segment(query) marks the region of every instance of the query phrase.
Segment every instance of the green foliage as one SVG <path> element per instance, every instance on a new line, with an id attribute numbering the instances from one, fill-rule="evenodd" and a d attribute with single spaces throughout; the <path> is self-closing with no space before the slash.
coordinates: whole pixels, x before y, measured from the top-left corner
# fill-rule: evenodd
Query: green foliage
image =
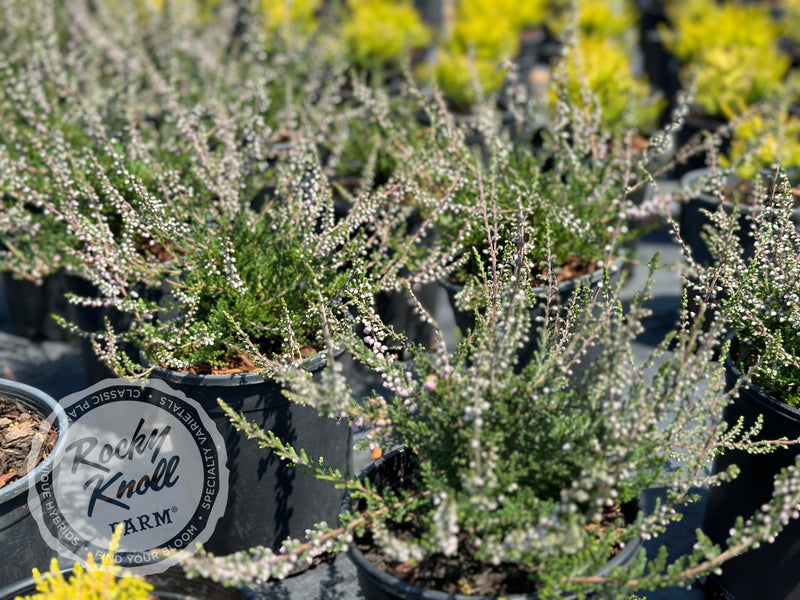
<path id="1" fill-rule="evenodd" d="M 560 34 L 564 32 L 570 19 L 575 19 L 577 30 L 580 34 L 621 40 L 632 33 L 635 28 L 637 19 L 636 8 L 630 0 L 581 0 L 577 5 L 577 15 L 571 15 L 568 3 L 562 3 L 560 14 L 549 22 L 550 28 L 555 32 Z"/>
<path id="2" fill-rule="evenodd" d="M 486 312 L 478 316 L 475 330 L 451 353 L 441 341 L 433 351 L 409 344 L 413 369 L 384 351 L 386 342 L 404 342 L 377 317 L 369 303 L 353 299 L 364 334 L 337 339 L 358 360 L 381 375 L 382 391 L 355 401 L 336 365 L 317 378 L 292 370 L 279 369 L 276 376 L 291 386 L 290 398 L 300 398 L 324 412 L 350 417 L 373 426 L 365 444 L 406 448 L 419 464 L 407 487 L 379 488 L 330 469 L 237 416 L 234 423 L 294 466 L 345 486 L 363 509 L 345 516 L 342 527 L 319 526 L 304 542 L 289 540 L 280 554 L 259 548 L 251 554 L 262 577 L 281 576 L 295 560 L 308 560 L 323 549 L 341 549 L 351 537 L 367 533 L 390 560 L 415 564 L 432 554 L 467 555 L 488 565 L 521 564 L 541 598 L 560 598 L 566 592 L 584 593 L 590 588 L 608 597 L 625 598 L 636 592 L 683 584 L 714 569 L 755 542 L 774 535 L 776 518 L 741 521 L 732 537 L 734 547 L 723 552 L 700 533 L 695 551 L 675 558 L 663 546 L 651 562 L 641 550 L 631 563 L 614 567 L 608 575 L 597 575 L 613 549 L 631 542 L 638 536 L 657 537 L 681 518 L 676 509 L 699 500 L 696 485 L 723 485 L 728 475 L 702 476 L 709 452 L 734 447 L 765 446 L 750 439 L 752 432 L 725 432 L 723 427 L 709 429 L 708 420 L 728 398 L 710 358 L 717 349 L 721 322 L 712 323 L 710 335 L 702 334 L 702 324 L 684 312 L 680 326 L 644 364 L 633 364 L 630 345 L 640 331 L 646 290 L 626 312 L 621 309 L 617 289 L 607 284 L 600 292 L 582 287 L 562 311 L 548 311 L 536 333 L 530 334 L 530 304 L 525 290 L 531 284 L 523 258 L 529 230 L 521 227 L 516 240 L 497 239 L 497 248 L 517 248 L 503 253 L 492 248 L 484 283 Z M 610 527 L 599 527 L 605 507 L 632 500 L 645 488 L 664 485 L 669 491 L 651 512 L 640 511 L 633 521 L 618 520 Z M 251 580 L 254 568 L 241 558 L 198 557 L 188 562 L 193 571 L 238 583 Z M 518 351 L 535 334 L 537 347 L 529 363 L 520 362 Z M 412 536 L 397 533 L 414 523 Z M 768 509 L 775 515 L 784 499 Z M 679 465 L 664 469 L 668 459 Z M 486 226 L 495 232 L 492 216 Z"/>
<path id="3" fill-rule="evenodd" d="M 678 3 L 670 15 L 670 19 L 673 24 L 674 30 L 662 28 L 668 48 L 682 61 L 689 62 L 701 56 L 710 48 L 732 48 L 738 46 L 765 48 L 775 45 L 777 37 L 777 27 L 770 15 L 768 6 L 755 4 L 717 3 L 710 0 L 697 2 Z"/>
<path id="4" fill-rule="evenodd" d="M 267 42 L 270 47 L 275 46 L 276 42 L 272 38 L 277 37 L 284 44 L 296 43 L 300 40 L 306 39 L 318 29 L 318 22 L 316 14 L 322 4 L 321 0 L 260 0 L 260 8 L 263 15 L 265 29 L 268 35 Z"/>
<path id="5" fill-rule="evenodd" d="M 341 528 L 318 523 L 306 541 L 288 540 L 281 555 L 259 548 L 250 555 L 261 567 L 242 566 L 243 555 L 208 560 L 221 578 L 286 576 L 298 562 L 344 546 L 352 536 L 370 534 L 390 557 L 412 563 L 432 554 L 468 553 L 480 562 L 521 564 L 543 598 L 560 598 L 563 591 L 621 597 L 636 591 L 683 584 L 774 534 L 781 521 L 774 504 L 735 530 L 730 553 L 699 536 L 697 547 L 686 557 L 639 555 L 629 564 L 597 576 L 613 549 L 640 537 L 657 537 L 680 518 L 679 508 L 698 500 L 697 486 L 725 484 L 736 472 L 704 477 L 708 457 L 732 447 L 762 450 L 749 431 L 711 426 L 727 399 L 712 359 L 719 346 L 721 323 L 711 323 L 709 334 L 684 310 L 678 327 L 646 362 L 633 365 L 631 345 L 641 332 L 648 290 L 624 304 L 608 269 L 631 236 L 628 222 L 639 209 L 629 195 L 651 177 L 646 168 L 667 144 L 662 131 L 640 155 L 631 149 L 629 126 L 638 121 L 593 85 L 612 87 L 607 73 L 576 97 L 565 72 L 555 72 L 555 95 L 536 148 L 528 135 L 547 107 L 528 100 L 511 74 L 505 122 L 481 94 L 502 81 L 501 63 L 516 54 L 518 26 L 483 2 L 463 2 L 441 58 L 469 65 L 453 69 L 452 101 L 474 110 L 469 118 L 456 118 L 438 96 L 431 97 L 408 81 L 393 99 L 366 74 L 355 75 L 323 30 L 305 47 L 265 32 L 264 13 L 242 15 L 244 31 L 230 39 L 230 22 L 141 24 L 139 16 L 91 2 L 96 11 L 54 11 L 47 0 L 10 0 L 1 35 L 0 176 L 12 244 L 49 256 L 57 252 L 98 288 L 98 296 L 71 301 L 107 309 L 110 317 L 101 331 L 85 331 L 100 357 L 120 373 L 140 374 L 144 369 L 125 353 L 131 342 L 156 364 L 186 371 L 259 370 L 287 386 L 288 398 L 372 429 L 367 444 L 404 447 L 420 462 L 412 490 L 378 490 L 230 414 L 236 424 L 298 469 L 348 488 L 366 510 L 346 516 Z M 375 292 L 403 290 L 413 302 L 417 287 L 451 275 L 462 276 L 477 323 L 452 350 L 435 324 L 433 345 L 415 345 L 378 318 Z M 605 509 L 634 498 L 651 485 L 666 489 L 665 498 L 652 510 L 600 529 Z M 381 392 L 357 398 L 348 385 L 336 349 L 345 349 L 380 381 Z M 575 262 L 600 269 L 601 283 L 559 300 L 557 278 Z M 332 181 L 358 162 L 359 189 L 345 215 L 335 212 Z M 299 367 L 307 354 L 325 350 L 328 368 L 313 377 Z M 62 234 L 50 248 L 24 232 L 27 217 L 29 229 L 58 226 Z M 779 500 L 797 504 L 796 472 L 787 473 Z M 413 520 L 418 529 L 411 537 L 396 536 L 396 526 Z M 312 12 L 305 3 L 292 19 L 304 24 Z M 625 101 L 639 96 L 632 83 Z"/>
<path id="6" fill-rule="evenodd" d="M 778 20 L 778 24 L 782 36 L 794 42 L 798 41 L 800 34 L 798 27 L 798 23 L 800 23 L 800 2 L 797 0 L 781 0 L 777 4 L 781 12 Z"/>
<path id="7" fill-rule="evenodd" d="M 521 3 L 514 0 L 499 0 L 493 4 L 497 13 L 508 16 L 512 21 L 513 28 L 518 31 L 525 29 L 543 25 L 552 13 L 551 3 L 546 0 L 532 0 Z"/>
<path id="8" fill-rule="evenodd" d="M 789 60 L 772 47 L 733 46 L 729 48 L 713 47 L 706 49 L 699 61 L 690 65 L 687 70 L 697 81 L 696 103 L 710 115 L 729 120 L 741 114 L 758 102 L 778 96 L 783 89 L 783 78 L 789 66 Z"/>
<path id="9" fill-rule="evenodd" d="M 628 228 L 628 214 L 634 203 L 628 195 L 646 176 L 638 162 L 639 156 L 628 148 L 631 140 L 613 136 L 602 124 L 602 109 L 588 110 L 573 103 L 563 86 L 555 92 L 559 98 L 554 104 L 553 122 L 559 124 L 544 130 L 540 150 L 507 138 L 486 109 L 476 115 L 477 133 L 483 140 L 483 153 L 477 158 L 464 143 L 444 146 L 436 143 L 437 136 L 447 140 L 463 134 L 439 114 L 413 159 L 399 166 L 400 176 L 415 181 L 422 191 L 414 197 L 440 199 L 419 207 L 421 212 L 433 222 L 437 231 L 436 243 L 445 246 L 452 245 L 462 249 L 461 257 L 449 278 L 465 288 L 459 296 L 465 310 L 473 311 L 476 299 L 483 296 L 482 274 L 488 269 L 488 249 L 495 239 L 514 240 L 520 227 L 525 229 L 530 242 L 525 249 L 525 259 L 531 270 L 530 276 L 535 288 L 592 271 L 610 255 L 622 255 L 624 244 L 640 232 Z M 494 218 L 494 228 L 491 232 L 484 224 L 488 218 Z M 435 108 L 431 106 L 430 114 L 437 116 Z M 439 165 L 434 171 L 425 165 Z M 513 244 L 505 249 L 513 252 Z"/>
<path id="10" fill-rule="evenodd" d="M 223 0 L 137 0 L 136 5 L 137 13 L 143 24 L 148 25 L 153 21 L 178 18 L 188 23 L 195 23 L 201 25 L 206 24 L 215 17 L 215 12 L 221 4 Z"/>
<path id="11" fill-rule="evenodd" d="M 434 71 L 436 81 L 446 97 L 456 109 L 465 110 L 472 106 L 482 94 L 490 94 L 499 90 L 505 77 L 505 73 L 500 67 L 499 61 L 488 58 L 476 58 L 454 47 L 440 49 Z"/>

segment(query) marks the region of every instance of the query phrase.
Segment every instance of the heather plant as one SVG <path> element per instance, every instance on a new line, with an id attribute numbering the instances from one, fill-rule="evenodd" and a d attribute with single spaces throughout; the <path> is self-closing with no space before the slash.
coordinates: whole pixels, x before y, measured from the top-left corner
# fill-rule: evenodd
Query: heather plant
<path id="1" fill-rule="evenodd" d="M 412 152 L 417 138 L 423 127 L 419 122 L 418 103 L 414 102 L 406 91 L 399 90 L 397 94 L 387 95 L 378 87 L 372 87 L 363 82 L 354 82 L 352 99 L 347 103 L 333 103 L 308 112 L 309 125 L 306 129 L 317 137 L 320 158 L 325 173 L 333 183 L 356 184 L 353 192 L 385 184 L 392 177 L 402 154 Z"/>
<path id="2" fill-rule="evenodd" d="M 752 223 L 754 253 L 746 252 L 743 242 L 737 234 L 737 210 L 730 214 L 721 210 L 709 215 L 710 225 L 707 229 L 708 245 L 715 259 L 714 264 L 706 267 L 695 266 L 699 276 L 695 285 L 700 293 L 723 313 L 736 340 L 733 358 L 740 370 L 752 378 L 752 382 L 767 393 L 796 408 L 800 407 L 800 302 L 800 234 L 791 215 L 797 201 L 785 173 L 777 171 L 768 186 L 759 181 L 753 197 L 753 210 L 749 212 Z"/>
<path id="3" fill-rule="evenodd" d="M 152 189 L 127 170 L 124 156 L 116 155 L 115 169 L 124 173 L 123 181 L 101 176 L 105 192 L 119 193 L 118 184 L 132 185 L 138 205 L 152 209 L 126 214 L 121 233 L 112 231 L 99 214 L 65 207 L 64 218 L 85 243 L 74 252 L 85 266 L 80 272 L 100 289 L 100 298 L 73 298 L 73 302 L 106 304 L 129 316 L 128 328 L 119 332 L 109 323 L 104 331 L 89 332 L 99 355 L 117 373 L 140 373 L 144 368 L 119 349 L 128 343 L 142 351 L 150 362 L 177 370 L 208 372 L 255 370 L 250 351 L 251 343 L 266 355 L 298 358 L 319 350 L 322 323 L 315 307 L 321 302 L 332 307 L 343 303 L 344 290 L 357 285 L 376 293 L 381 285 L 367 261 L 384 264 L 369 250 L 383 235 L 375 215 L 380 213 L 386 228 L 397 222 L 393 188 L 382 189 L 359 198 L 345 218 L 335 220 L 330 186 L 321 171 L 316 155 L 306 147 L 293 150 L 278 175 L 279 185 L 256 211 L 240 199 L 238 205 L 203 207 L 211 191 L 173 181 L 174 197 L 163 203 L 156 200 Z M 149 239 L 170 250 L 170 260 L 156 260 L 135 251 L 136 234 L 146 222 Z M 96 193 L 89 182 L 79 177 L 80 162 L 65 187 L 90 195 Z M 142 283 L 161 280 L 167 286 L 160 298 L 138 293 Z M 389 268 L 381 277 L 390 278 L 393 271 Z"/>
<path id="4" fill-rule="evenodd" d="M 190 165 L 176 155 L 178 140 L 172 136 L 175 131 L 157 108 L 175 101 L 167 95 L 166 74 L 160 73 L 150 47 L 142 44 L 135 53 L 121 40 L 119 29 L 102 27 L 113 15 L 98 4 L 91 12 L 85 4 L 73 1 L 68 10 L 58 12 L 46 3 L 19 3 L 8 5 L 6 47 L 0 67 L 0 110 L 3 116 L 0 128 L 0 155 L 4 168 L 0 180 L 3 197 L 2 222 L 8 242 L 2 252 L 3 267 L 24 277 L 38 280 L 60 268 L 79 270 L 82 266 L 72 253 L 84 243 L 63 218 L 63 204 L 95 211 L 114 229 L 120 226 L 121 213 L 132 208 L 123 204 L 132 189 L 120 179 L 117 183 L 122 191 L 117 197 L 103 194 L 98 180 L 91 184 L 97 189 L 94 204 L 79 195 L 63 195 L 64 178 L 83 158 L 82 149 L 105 150 L 96 164 L 81 164 L 83 180 L 100 170 L 112 172 L 112 153 L 128 153 L 130 169 L 151 184 L 154 179 L 152 165 L 167 162 L 187 171 Z M 136 89 L 146 70 L 153 85 L 143 89 Z M 195 97 L 196 85 L 186 91 L 187 97 Z M 178 78 L 173 89 L 182 89 L 183 79 Z M 158 152 L 153 152 L 150 145 L 159 140 Z M 28 20 L 38 24 L 31 30 Z M 128 24 L 137 22 L 135 13 Z"/>
<path id="5" fill-rule="evenodd" d="M 524 215 L 529 234 L 536 242 L 526 248 L 526 263 L 535 271 L 530 275 L 535 287 L 545 286 L 593 272 L 610 253 L 621 258 L 625 244 L 641 232 L 629 228 L 630 211 L 637 210 L 632 194 L 648 180 L 647 168 L 664 148 L 664 134 L 655 135 L 652 147 L 642 152 L 634 150 L 631 131 L 615 135 L 603 126 L 602 107 L 575 104 L 569 94 L 565 81 L 555 78 L 556 100 L 553 104 L 552 122 L 542 133 L 541 146 L 537 151 L 508 130 L 525 130 L 526 114 L 512 109 L 511 113 L 520 119 L 509 127 L 499 122 L 490 106 L 485 107 L 477 115 L 477 127 L 483 141 L 481 153 L 475 154 L 467 147 L 456 125 L 430 104 L 428 114 L 439 115 L 430 132 L 432 141 L 421 144 L 414 157 L 400 166 L 423 189 L 428 190 L 427 197 L 436 197 L 441 190 L 451 190 L 446 211 L 436 212 L 433 217 L 439 243 L 459 239 L 464 251 L 448 277 L 464 287 L 459 297 L 463 308 L 471 310 L 482 286 L 480 275 L 487 268 L 486 255 L 489 242 L 480 217 L 480 203 L 489 197 L 498 215 L 496 226 L 503 235 L 510 235 L 514 227 L 511 216 Z M 641 213 L 661 210 L 653 204 L 642 209 Z M 450 141 L 449 145 L 435 144 L 434 136 Z"/>
<path id="6" fill-rule="evenodd" d="M 406 448 L 418 465 L 406 487 L 380 488 L 324 465 L 324 461 L 281 442 L 228 409 L 237 426 L 298 468 L 346 488 L 359 509 L 343 515 L 339 528 L 322 522 L 303 540 L 287 540 L 278 554 L 262 548 L 231 557 L 198 556 L 185 564 L 191 571 L 233 584 L 282 577 L 321 554 L 357 542 L 377 546 L 389 562 L 414 567 L 446 558 L 449 565 L 476 564 L 479 572 L 514 570 L 541 599 L 593 590 L 604 597 L 626 598 L 636 591 L 686 585 L 748 548 L 773 538 L 793 513 L 798 500 L 796 467 L 780 474 L 773 499 L 752 518 L 735 526 L 724 552 L 700 533 L 691 553 L 674 557 L 657 539 L 680 519 L 680 509 L 699 500 L 698 486 L 724 484 L 736 470 L 709 476 L 705 467 L 712 454 L 734 447 L 765 453 L 771 444 L 752 441 L 753 431 L 727 430 L 714 419 L 732 392 L 724 392 L 719 369 L 710 359 L 719 348 L 720 322 L 713 322 L 708 333 L 684 310 L 679 326 L 644 363 L 633 362 L 631 343 L 642 329 L 647 288 L 625 312 L 607 276 L 601 288 L 582 288 L 566 311 L 544 314 L 539 349 L 527 365 L 517 365 L 517 353 L 529 330 L 527 247 L 535 242 L 522 213 L 508 233 L 499 230 L 493 200 L 486 195 L 479 205 L 490 242 L 484 284 L 486 312 L 478 317 L 474 333 L 460 342 L 452 354 L 441 335 L 432 352 L 411 344 L 413 369 L 385 350 L 393 334 L 377 317 L 369 303 L 353 298 L 362 335 L 330 336 L 328 346 L 340 343 L 357 359 L 380 375 L 381 389 L 366 398 L 354 398 L 336 361 L 316 380 L 295 370 L 276 368 L 277 376 L 290 387 L 288 397 L 314 406 L 320 411 L 372 427 L 364 445 Z M 649 562 L 643 549 L 628 563 L 598 574 L 615 549 L 639 539 L 649 540 L 659 550 Z M 475 592 L 475 581 L 468 575 L 452 577 L 445 593 Z M 642 491 L 657 486 L 667 491 L 653 508 L 635 504 Z M 603 521 L 610 508 L 633 503 L 635 516 Z M 503 587 L 477 592 L 504 596 L 520 590 Z M 599 356 L 583 365 L 586 351 L 596 349 Z M 327 323 L 338 317 L 323 308 Z"/>

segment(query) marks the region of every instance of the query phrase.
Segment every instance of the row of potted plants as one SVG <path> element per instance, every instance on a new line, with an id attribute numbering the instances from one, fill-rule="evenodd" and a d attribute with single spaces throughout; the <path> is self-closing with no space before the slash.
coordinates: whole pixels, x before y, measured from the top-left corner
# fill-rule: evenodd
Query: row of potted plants
<path id="1" fill-rule="evenodd" d="M 737 554 L 772 538 L 793 516 L 798 496 L 794 467 L 779 474 L 772 499 L 712 541 L 700 533 L 693 555 L 646 560 L 639 541 L 663 533 L 704 484 L 724 489 L 733 467 L 705 476 L 702 468 L 714 454 L 745 449 L 761 454 L 784 444 L 777 435 L 758 440 L 756 428 L 720 423 L 722 407 L 748 384 L 747 376 L 724 390 L 713 357 L 726 352 L 725 323 L 732 322 L 757 354 L 783 346 L 770 326 L 764 344 L 753 342 L 736 315 L 750 314 L 733 288 L 744 280 L 727 253 L 699 272 L 699 310 L 685 311 L 673 334 L 645 364 L 633 364 L 630 348 L 646 314 L 641 298 L 623 311 L 619 299 L 619 262 L 638 222 L 666 212 L 662 194 L 644 201 L 635 196 L 663 165 L 668 135 L 656 131 L 643 149 L 634 145 L 629 111 L 608 120 L 620 98 L 596 96 L 591 78 L 580 71 L 582 37 L 566 37 L 567 59 L 555 69 L 543 104 L 514 92 L 504 121 L 492 101 L 478 102 L 472 120 L 458 120 L 439 94 L 429 95 L 408 77 L 391 93 L 330 58 L 331 47 L 270 46 L 257 10 L 218 12 L 219 21 L 163 19 L 160 10 L 119 12 L 112 4 L 72 2 L 57 10 L 45 2 L 13 2 L 3 27 L 0 155 L 6 264 L 36 280 L 57 263 L 82 278 L 90 290 L 69 296 L 73 308 L 59 319 L 116 375 L 162 377 L 204 405 L 224 435 L 234 485 L 223 522 L 206 547 L 227 558 L 199 558 L 193 568 L 230 582 L 286 575 L 324 552 L 349 546 L 378 597 L 403 597 L 402 578 L 452 594 L 495 596 L 522 593 L 554 598 L 565 591 L 614 595 L 690 583 Z M 441 281 L 464 319 L 457 348 L 449 348 L 420 292 L 421 286 Z M 400 449 L 360 480 L 351 473 L 351 423 L 370 426 L 369 445 Z M 766 210 L 782 256 L 797 248 L 787 218 L 790 194 L 782 182 Z M 360 399 L 350 391 L 352 357 L 377 375 L 384 392 Z M 382 298 L 400 291 L 410 304 L 393 323 Z M 379 547 L 392 578 L 381 575 L 360 556 Z M 782 159 L 783 145 L 760 157 L 760 143 L 732 161 Z M 669 488 L 664 502 L 650 507 L 641 494 L 659 485 Z M 341 497 L 336 486 L 348 488 L 351 508 L 336 528 Z M 255 567 L 234 553 L 258 545 Z M 287 541 L 324 520 L 308 542 Z M 767 130 L 793 139 L 781 120 Z M 410 340 L 409 314 L 423 333 Z M 585 276 L 570 294 L 562 281 Z M 730 236 L 710 247 L 736 248 Z M 681 470 L 665 469 L 668 457 L 681 462 Z M 759 280 L 762 262 L 746 265 Z M 728 299 L 716 307 L 714 291 Z"/>

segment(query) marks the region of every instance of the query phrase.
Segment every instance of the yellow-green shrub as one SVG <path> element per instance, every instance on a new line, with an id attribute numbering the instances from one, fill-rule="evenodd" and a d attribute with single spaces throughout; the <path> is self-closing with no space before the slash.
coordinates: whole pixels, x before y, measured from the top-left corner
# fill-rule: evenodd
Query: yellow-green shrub
<path id="1" fill-rule="evenodd" d="M 765 110 L 755 112 L 742 119 L 735 125 L 729 150 L 725 156 L 720 156 L 720 163 L 726 167 L 731 167 L 740 179 L 750 180 L 765 168 L 773 167 L 778 161 L 785 170 L 790 171 L 800 169 L 800 118 L 783 109 L 773 113 Z"/>
<path id="2" fill-rule="evenodd" d="M 432 35 L 409 0 L 349 0 L 343 28 L 343 32 L 348 58 L 352 64 L 362 68 L 372 70 L 399 64 L 404 56 L 409 50 L 422 48 L 430 42 Z"/>
<path id="3" fill-rule="evenodd" d="M 88 553 L 86 569 L 79 563 L 75 564 L 71 576 L 67 580 L 59 569 L 57 558 L 52 558 L 50 570 L 42 575 L 37 569 L 33 569 L 37 593 L 18 600 L 146 600 L 154 587 L 141 577 L 123 573 L 122 568 L 114 562 L 114 554 L 118 548 L 123 526 L 119 525 L 112 537 L 108 551 L 102 555 L 100 565 L 96 564 L 92 554 Z"/>
<path id="4" fill-rule="evenodd" d="M 789 59 L 773 47 L 733 46 L 728 48 L 714 47 L 707 49 L 703 54 L 702 59 L 687 66 L 687 75 L 696 77 L 697 83 L 696 102 L 707 114 L 728 120 L 743 113 L 747 108 L 755 103 L 781 94 L 784 87 L 783 79 L 789 67 Z"/>
<path id="5" fill-rule="evenodd" d="M 260 5 L 264 20 L 266 30 L 271 39 L 276 36 L 285 42 L 298 38 L 307 37 L 316 31 L 318 25 L 316 15 L 322 0 L 261 0 Z M 267 41 L 272 44 L 272 39 Z"/>
<path id="6" fill-rule="evenodd" d="M 169 7 L 172 12 L 172 16 L 176 16 L 184 22 L 202 24 L 206 23 L 214 16 L 214 12 L 223 0 L 176 0 L 169 3 Z M 136 9 L 139 17 L 143 23 L 148 24 L 154 19 L 158 19 L 162 17 L 167 9 L 168 0 L 136 0 Z"/>
<path id="7" fill-rule="evenodd" d="M 630 0 L 581 0 L 578 4 L 577 25 L 580 34 L 622 38 L 628 33 L 632 33 L 636 24 L 637 16 L 635 8 Z M 549 24 L 550 29 L 556 33 L 562 33 L 571 17 L 566 4 L 554 19 Z"/>
<path id="8" fill-rule="evenodd" d="M 465 108 L 475 102 L 476 83 L 485 92 L 493 92 L 501 87 L 506 74 L 501 67 L 503 62 L 511 59 L 518 53 L 519 45 L 518 32 L 508 14 L 499 10 L 499 5 L 487 0 L 462 0 L 458 5 L 450 37 L 439 49 L 435 65 L 431 68 L 421 70 L 419 74 L 424 78 L 434 78 L 440 88 L 451 103 L 458 108 Z"/>
<path id="9" fill-rule="evenodd" d="M 472 58 L 467 54 L 454 48 L 445 48 L 440 50 L 434 73 L 438 85 L 446 97 L 454 107 L 461 109 L 468 107 L 476 101 L 476 83 L 483 92 L 493 92 L 500 88 L 505 77 L 505 72 L 499 66 L 498 61 L 480 58 Z M 477 73 L 477 82 L 474 80 Z"/>
<path id="10" fill-rule="evenodd" d="M 662 28 L 664 45 L 684 63 L 681 78 L 685 82 L 697 79 L 696 101 L 709 115 L 729 119 L 743 111 L 748 106 L 778 93 L 782 87 L 784 78 L 789 66 L 789 60 L 778 51 L 777 44 L 779 29 L 765 5 L 742 5 L 733 3 L 717 4 L 711 0 L 704 0 L 696 4 L 682 3 L 672 12 L 673 29 Z"/>
<path id="11" fill-rule="evenodd" d="M 593 102 L 586 103 L 585 89 L 590 92 L 589 98 L 596 100 L 602 113 L 602 125 L 605 131 L 617 134 L 631 128 L 644 133 L 655 128 L 664 100 L 654 95 L 645 79 L 633 77 L 629 56 L 623 44 L 616 40 L 595 35 L 582 35 L 570 50 L 559 66 L 564 72 L 570 99 L 585 110 L 594 110 Z M 551 93 L 551 101 L 555 101 L 556 94 L 554 89 Z"/>
<path id="12" fill-rule="evenodd" d="M 496 7 L 496 11 L 508 17 L 514 29 L 520 31 L 525 28 L 532 27 L 544 24 L 552 14 L 553 9 L 552 3 L 545 0 L 498 0 L 492 4 Z"/>
<path id="13" fill-rule="evenodd" d="M 662 26 L 661 31 L 666 47 L 684 63 L 689 63 L 701 58 L 709 50 L 719 48 L 728 49 L 738 47 L 769 48 L 774 47 L 779 34 L 779 27 L 772 18 L 766 5 L 758 4 L 743 5 L 734 3 L 718 4 L 712 0 L 699 0 L 695 2 L 686 2 L 678 4 L 670 14 L 673 25 L 672 29 Z"/>

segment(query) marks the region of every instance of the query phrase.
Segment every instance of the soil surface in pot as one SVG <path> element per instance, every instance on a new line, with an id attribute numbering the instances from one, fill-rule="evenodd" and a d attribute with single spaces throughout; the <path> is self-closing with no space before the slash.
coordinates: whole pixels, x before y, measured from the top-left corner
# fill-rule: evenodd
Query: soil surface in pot
<path id="1" fill-rule="evenodd" d="M 357 546 L 367 559 L 379 569 L 415 586 L 425 589 L 441 591 L 445 593 L 482 596 L 503 596 L 513 594 L 536 593 L 536 582 L 532 580 L 530 571 L 519 565 L 504 563 L 496 566 L 477 561 L 465 548 L 470 548 L 464 534 L 460 535 L 458 556 L 448 557 L 441 554 L 433 554 L 417 564 L 405 563 L 390 560 L 373 544 L 371 536 L 368 532 L 365 537 L 356 540 Z M 587 530 L 613 527 L 634 522 L 638 509 L 638 503 L 634 501 L 621 506 L 617 505 L 605 511 L 601 522 L 587 526 Z M 418 526 L 414 523 L 403 523 L 388 528 L 401 539 L 411 540 L 415 538 L 415 530 Z M 618 547 L 609 556 L 609 560 L 623 550 Z"/>
<path id="2" fill-rule="evenodd" d="M 46 420 L 43 415 L 31 409 L 21 402 L 16 400 L 0 397 L 0 488 L 12 483 L 28 473 L 30 466 L 28 458 L 35 435 L 40 435 L 40 426 Z M 57 431 L 51 427 L 43 442 L 36 461 L 37 465 L 51 452 L 57 439 Z"/>
<path id="3" fill-rule="evenodd" d="M 178 372 L 195 375 L 224 375 L 255 372 L 260 368 L 249 355 L 230 355 L 220 359 L 221 364 L 217 365 L 203 364 L 197 365 L 184 369 L 178 369 Z M 300 349 L 300 355 L 305 358 L 312 356 L 320 351 L 320 349 L 309 347 L 304 347 Z M 267 351 L 265 355 L 273 355 L 276 353 Z M 170 369 L 162 364 L 162 368 Z M 274 358 L 279 359 L 280 355 Z"/>

